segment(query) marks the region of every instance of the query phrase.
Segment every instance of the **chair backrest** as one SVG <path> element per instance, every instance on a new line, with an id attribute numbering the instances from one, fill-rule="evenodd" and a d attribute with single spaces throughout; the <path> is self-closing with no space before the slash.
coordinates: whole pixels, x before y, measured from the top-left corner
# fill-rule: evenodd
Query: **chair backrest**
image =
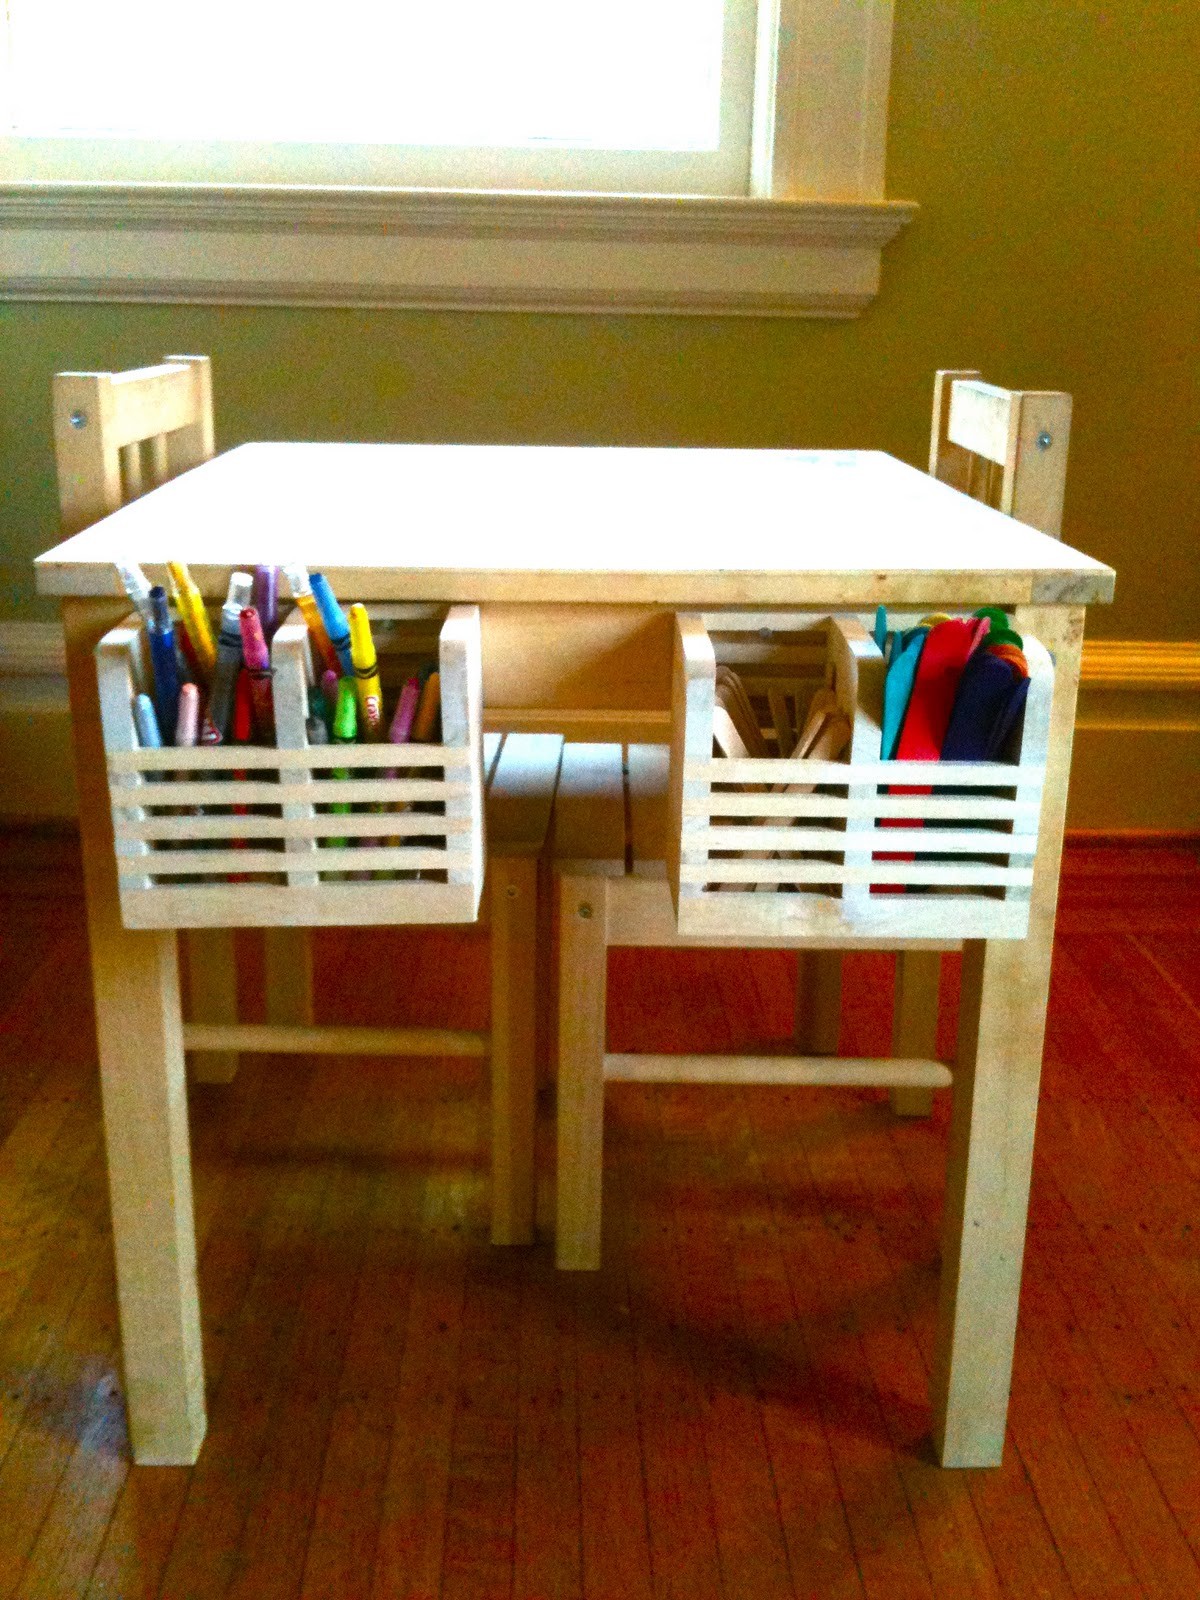
<path id="1" fill-rule="evenodd" d="M 977 372 L 938 371 L 935 378 L 929 471 L 933 476 L 1055 538 L 1060 538 L 1072 404 L 1070 395 L 1058 392 L 1006 390 L 982 381 Z"/>
<path id="2" fill-rule="evenodd" d="M 151 488 L 210 458 L 214 453 L 211 365 L 208 356 L 167 356 L 160 365 L 123 372 L 64 372 L 52 379 L 53 424 L 61 516 L 64 533 L 72 533 L 96 521 L 142 493 L 147 480 Z"/>

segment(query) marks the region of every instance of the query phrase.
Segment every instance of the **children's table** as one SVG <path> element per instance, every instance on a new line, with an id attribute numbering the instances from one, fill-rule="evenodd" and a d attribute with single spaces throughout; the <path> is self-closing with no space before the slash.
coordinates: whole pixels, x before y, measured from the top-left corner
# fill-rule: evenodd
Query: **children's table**
<path id="1" fill-rule="evenodd" d="M 881 453 L 292 443 L 244 445 L 167 483 L 38 558 L 38 589 L 63 599 L 127 1402 L 134 1456 L 141 1463 L 191 1463 L 201 1448 L 206 1422 L 175 929 L 129 930 L 122 921 L 94 651 L 100 638 L 128 613 L 113 561 L 136 560 L 159 582 L 167 559 L 185 560 L 208 601 L 220 603 L 231 571 L 252 562 L 299 562 L 326 573 L 342 601 L 465 602 L 481 606 L 484 701 L 492 725 L 646 742 L 669 739 L 675 610 L 909 610 L 1002 606 L 1052 653 L 1055 679 L 1027 937 L 966 940 L 963 1036 L 955 1072 L 933 1404 L 935 1441 L 947 1466 L 998 1462 L 1004 1434 L 1024 1240 L 1063 827 L 1085 606 L 1112 598 L 1112 570 Z"/>

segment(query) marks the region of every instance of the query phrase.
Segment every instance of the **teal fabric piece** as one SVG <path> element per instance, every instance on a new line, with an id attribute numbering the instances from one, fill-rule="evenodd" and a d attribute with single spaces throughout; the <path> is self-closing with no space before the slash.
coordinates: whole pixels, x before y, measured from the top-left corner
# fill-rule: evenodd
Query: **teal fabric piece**
<path id="1" fill-rule="evenodd" d="M 905 634 L 895 645 L 885 680 L 881 748 L 881 759 L 888 760 L 893 759 L 909 704 L 918 665 L 928 629 L 916 628 Z"/>
<path id="2" fill-rule="evenodd" d="M 886 608 L 881 604 L 876 610 L 874 629 L 874 640 L 881 653 L 885 652 L 888 633 Z"/>

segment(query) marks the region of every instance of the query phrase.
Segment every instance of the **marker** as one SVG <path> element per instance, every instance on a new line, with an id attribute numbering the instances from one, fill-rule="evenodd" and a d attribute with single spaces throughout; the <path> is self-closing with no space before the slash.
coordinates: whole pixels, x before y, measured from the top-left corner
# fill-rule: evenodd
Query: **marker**
<path id="1" fill-rule="evenodd" d="M 339 673 L 332 669 L 327 669 L 322 676 L 321 686 L 322 694 L 325 704 L 325 715 L 328 733 L 332 736 L 334 719 L 337 703 L 339 688 Z"/>
<path id="2" fill-rule="evenodd" d="M 407 679 L 402 688 L 388 733 L 388 743 L 403 744 L 409 742 L 412 726 L 420 699 L 421 685 L 420 678 L 414 675 Z M 400 848 L 404 842 L 402 836 L 389 836 L 385 844 L 391 848 Z M 404 811 L 409 809 L 407 802 L 391 802 L 387 808 L 396 811 Z M 394 781 L 398 776 L 398 768 L 384 769 L 383 778 Z"/>
<path id="3" fill-rule="evenodd" d="M 352 744 L 356 741 L 357 723 L 357 695 L 354 682 L 351 678 L 344 678 L 339 681 L 333 729 L 333 743 Z M 337 814 L 348 814 L 352 808 L 348 802 L 333 802 L 330 807 L 331 812 Z M 339 767 L 332 770 L 332 777 L 336 779 L 349 779 L 352 775 L 348 768 Z M 327 840 L 328 847 L 345 849 L 348 844 L 344 836 Z"/>
<path id="4" fill-rule="evenodd" d="M 331 642 L 306 569 L 303 564 L 285 564 L 283 571 L 295 600 L 304 617 L 319 658 L 320 669 L 340 673 L 340 662 Z"/>
<path id="5" fill-rule="evenodd" d="M 354 671 L 350 648 L 350 638 L 348 621 L 331 588 L 323 574 L 313 573 L 311 579 L 311 586 L 329 639 L 337 657 L 341 673 L 351 677 Z"/>
<path id="6" fill-rule="evenodd" d="M 206 681 L 210 680 L 216 663 L 216 652 L 211 629 L 201 593 L 193 581 L 185 563 L 168 561 L 167 569 L 172 588 L 183 622 L 185 632 L 201 674 Z"/>
<path id="7" fill-rule="evenodd" d="M 177 719 L 173 744 L 181 749 L 196 746 L 198 730 L 200 693 L 196 685 L 190 683 L 182 686 L 180 692 Z"/>
<path id="8" fill-rule="evenodd" d="M 133 713 L 136 731 L 140 747 L 154 749 L 162 748 L 161 731 L 154 704 L 149 695 L 144 693 L 140 693 L 135 696 L 133 704 Z"/>
<path id="9" fill-rule="evenodd" d="M 250 678 L 244 665 L 238 672 L 235 691 L 232 719 L 232 738 L 234 743 L 247 744 L 251 742 L 253 734 L 253 711 Z M 232 807 L 232 814 L 242 816 L 248 814 L 246 803 L 235 802 Z M 233 782 L 245 782 L 247 774 L 245 768 L 233 771 Z M 233 838 L 233 849 L 247 849 L 247 841 L 243 838 Z M 230 882 L 244 882 L 248 880 L 245 873 L 231 873 Z"/>
<path id="10" fill-rule="evenodd" d="M 268 647 L 278 626 L 278 568 L 273 565 L 257 565 L 254 573 L 252 598 L 250 602 L 258 612 L 265 640 Z"/>
<path id="11" fill-rule="evenodd" d="M 366 607 L 359 602 L 350 607 L 349 618 L 351 652 L 359 710 L 359 721 L 365 742 L 379 742 L 383 736 L 382 688 L 378 670 L 378 663 Z"/>
<path id="12" fill-rule="evenodd" d="M 395 744 L 401 744 L 409 741 L 421 693 L 421 685 L 419 677 L 413 676 L 406 680 L 402 688 L 388 733 L 388 741 Z"/>
<path id="13" fill-rule="evenodd" d="M 423 687 L 419 705 L 412 729 L 412 742 L 426 743 L 432 740 L 440 713 L 440 674 L 435 671 L 430 674 Z"/>
<path id="14" fill-rule="evenodd" d="M 328 728 L 322 716 L 312 715 L 306 719 L 306 736 L 309 746 L 327 746 L 329 742 Z"/>
<path id="15" fill-rule="evenodd" d="M 240 622 L 245 670 L 248 675 L 256 726 L 260 737 L 271 743 L 274 738 L 274 727 L 271 662 L 258 612 L 253 606 L 246 606 L 240 612 Z"/>
<path id="16" fill-rule="evenodd" d="M 151 586 L 142 569 L 135 563 L 115 562 L 118 575 L 127 596 L 141 615 L 145 624 L 149 625 L 151 616 L 150 599 Z"/>
<path id="17" fill-rule="evenodd" d="M 174 729 L 177 720 L 180 680 L 175 651 L 175 639 L 166 592 L 162 586 L 156 585 L 150 589 L 150 616 L 147 627 L 154 681 L 154 700 L 159 728 Z"/>
<path id="18" fill-rule="evenodd" d="M 238 673 L 243 663 L 243 653 L 240 620 L 241 611 L 249 602 L 252 580 L 249 574 L 236 570 L 231 576 L 226 600 L 222 608 L 219 634 L 216 649 L 216 664 L 212 677 L 208 710 L 203 723 L 200 739 L 201 744 L 222 743 L 229 738 Z"/>

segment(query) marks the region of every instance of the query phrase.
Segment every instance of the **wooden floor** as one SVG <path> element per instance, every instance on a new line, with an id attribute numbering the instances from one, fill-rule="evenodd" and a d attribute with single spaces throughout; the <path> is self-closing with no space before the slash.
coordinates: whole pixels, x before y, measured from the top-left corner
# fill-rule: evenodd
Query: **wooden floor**
<path id="1" fill-rule="evenodd" d="M 70 841 L 0 835 L 0 1596 L 586 1597 L 769 1600 L 776 1596 L 1200 1596 L 1200 867 L 1194 850 L 1084 847 L 1070 853 L 1057 954 L 1008 1445 L 1001 1470 L 948 1474 L 931 1465 L 927 1400 L 946 1121 L 896 1123 L 878 1092 L 613 1087 L 608 1098 L 604 1268 L 596 1277 L 556 1277 L 549 1246 L 500 1253 L 487 1245 L 486 1098 L 478 1063 L 252 1060 L 230 1088 L 195 1088 L 191 1102 L 210 1429 L 196 1469 L 130 1469 L 122 1415 L 104 1173 L 80 894 Z M 701 1050 L 783 1040 L 790 1026 L 793 965 L 784 955 L 614 954 L 611 1046 Z M 484 947 L 478 936 L 322 935 L 318 967 L 326 1017 L 485 1025 Z M 851 960 L 841 1048 L 856 1055 L 884 1049 L 890 1000 L 887 958 Z M 951 1046 L 955 973 L 943 992 L 943 1044 Z M 246 1008 L 257 1003 L 253 940 L 246 940 Z"/>

